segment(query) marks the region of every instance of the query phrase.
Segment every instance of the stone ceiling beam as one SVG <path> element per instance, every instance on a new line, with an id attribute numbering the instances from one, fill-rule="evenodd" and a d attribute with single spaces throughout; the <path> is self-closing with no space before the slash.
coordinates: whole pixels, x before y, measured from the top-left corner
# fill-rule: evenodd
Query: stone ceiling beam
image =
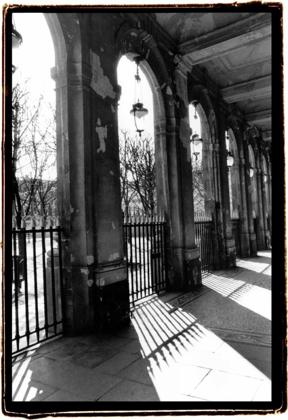
<path id="1" fill-rule="evenodd" d="M 256 100 L 271 95 L 271 75 L 260 78 L 251 80 L 250 81 L 241 83 L 221 89 L 221 93 L 224 100 L 229 103 L 232 103 L 250 99 Z"/>
<path id="2" fill-rule="evenodd" d="M 245 19 L 235 24 L 230 25 L 181 44 L 179 46 L 179 53 L 185 56 L 189 56 L 192 64 L 195 65 L 205 62 L 230 53 L 237 53 L 238 50 L 248 45 L 250 45 L 271 36 L 271 23 L 270 16 L 263 16 L 253 25 L 249 25 L 247 21 L 251 21 L 252 18 Z"/>
<path id="3" fill-rule="evenodd" d="M 272 121 L 271 120 L 271 110 L 266 110 L 262 111 L 253 113 L 246 114 L 246 116 L 245 116 L 247 121 L 256 124 L 268 122 Z"/>

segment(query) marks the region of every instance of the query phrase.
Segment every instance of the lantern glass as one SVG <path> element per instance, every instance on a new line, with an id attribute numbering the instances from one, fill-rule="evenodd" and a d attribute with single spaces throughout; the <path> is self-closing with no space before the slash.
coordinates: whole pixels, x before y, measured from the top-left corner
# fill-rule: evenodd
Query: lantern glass
<path id="1" fill-rule="evenodd" d="M 234 157 L 232 153 L 230 152 L 228 152 L 227 159 L 227 165 L 229 168 L 233 166 L 234 161 Z"/>
<path id="2" fill-rule="evenodd" d="M 191 143 L 192 141 L 193 145 L 198 146 L 198 145 L 203 143 L 203 141 L 201 138 L 200 139 L 198 134 L 194 134 L 191 139 Z"/>
<path id="3" fill-rule="evenodd" d="M 252 178 L 254 174 L 254 168 L 252 167 L 251 166 L 249 171 L 250 175 L 251 179 Z"/>

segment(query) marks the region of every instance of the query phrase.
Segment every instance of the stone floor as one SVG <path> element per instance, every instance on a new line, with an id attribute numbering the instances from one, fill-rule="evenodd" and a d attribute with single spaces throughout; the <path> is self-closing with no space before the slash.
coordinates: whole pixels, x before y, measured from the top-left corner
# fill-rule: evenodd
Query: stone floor
<path id="1" fill-rule="evenodd" d="M 219 401 L 271 401 L 271 251 L 260 252 L 258 257 L 239 261 L 235 270 L 213 272 L 203 280 L 203 288 L 199 291 L 182 295 L 165 295 L 148 300 L 137 306 L 131 319 L 131 324 L 113 334 L 92 335 L 71 338 L 63 337 L 41 345 L 13 359 L 12 397 L 14 401 L 78 402 L 157 401 L 192 401 L 196 402 Z"/>

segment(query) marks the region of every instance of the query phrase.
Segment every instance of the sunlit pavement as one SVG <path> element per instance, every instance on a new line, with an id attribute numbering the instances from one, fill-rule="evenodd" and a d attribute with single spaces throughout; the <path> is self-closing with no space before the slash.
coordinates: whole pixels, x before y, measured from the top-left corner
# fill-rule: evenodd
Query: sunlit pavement
<path id="1" fill-rule="evenodd" d="M 133 313 L 131 325 L 122 329 L 116 334 L 95 335 L 56 339 L 13 359 L 13 401 L 197 401 L 271 401 L 271 251 L 260 252 L 258 257 L 239 261 L 235 270 L 214 272 L 203 280 L 203 288 L 199 291 L 182 295 L 166 295 L 154 298 L 140 304 Z"/>

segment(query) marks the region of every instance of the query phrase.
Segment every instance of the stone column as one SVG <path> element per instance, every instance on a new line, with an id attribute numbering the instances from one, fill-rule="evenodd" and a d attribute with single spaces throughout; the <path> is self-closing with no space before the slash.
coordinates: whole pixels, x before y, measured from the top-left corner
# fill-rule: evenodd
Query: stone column
<path id="1" fill-rule="evenodd" d="M 270 233 L 268 227 L 267 217 L 268 213 L 266 195 L 264 177 L 263 171 L 262 169 L 261 174 L 259 181 L 261 190 L 260 189 L 260 194 L 262 206 L 263 229 L 264 235 L 264 249 L 268 249 L 270 246 Z"/>
<path id="2" fill-rule="evenodd" d="M 267 181 L 268 199 L 268 209 L 269 221 L 270 227 L 269 225 L 270 237 L 270 244 L 272 247 L 272 176 L 270 175 L 271 173 L 271 166 L 269 162 L 269 167 L 267 177 Z"/>
<path id="3" fill-rule="evenodd" d="M 226 257 L 225 256 L 225 250 L 223 232 L 223 218 L 222 216 L 221 207 L 220 168 L 220 160 L 219 143 L 212 143 L 212 154 L 213 174 L 213 178 L 215 193 L 215 199 L 213 211 L 212 215 L 212 219 L 214 224 L 214 260 L 213 265 L 215 269 L 219 269 L 225 266 Z"/>
<path id="4" fill-rule="evenodd" d="M 57 188 L 59 213 L 61 218 L 61 224 L 64 228 L 63 251 L 64 309 L 63 319 L 64 323 L 64 333 L 73 334 L 92 328 L 93 322 L 93 313 L 91 317 L 89 302 L 92 298 L 94 250 L 90 240 L 94 232 L 89 227 L 87 215 L 91 206 L 86 206 L 87 201 L 92 200 L 91 184 L 87 178 L 85 155 L 90 154 L 89 129 L 90 127 L 84 124 L 84 111 L 82 73 L 80 63 L 68 59 L 57 64 L 51 71 L 52 75 L 56 82 L 56 107 L 57 129 L 57 162 L 58 184 Z M 86 111 L 86 117 L 89 118 L 89 107 Z"/>
<path id="5" fill-rule="evenodd" d="M 262 172 L 261 168 L 258 167 L 256 170 L 256 178 L 257 198 L 257 206 L 258 212 L 257 210 L 259 221 L 259 227 L 258 231 L 259 235 L 258 239 L 259 249 L 261 250 L 265 249 L 265 222 L 263 216 L 263 205 L 262 184 Z"/>
<path id="6" fill-rule="evenodd" d="M 227 159 L 227 154 L 225 134 L 225 128 L 226 130 L 225 122 L 224 113 L 219 110 L 218 115 L 219 122 L 218 127 L 218 134 L 220 154 L 219 159 L 220 157 L 221 193 L 222 200 L 221 202 L 222 206 L 223 226 L 223 230 L 225 245 L 225 267 L 234 267 L 236 264 L 236 254 L 235 243 L 234 239 L 232 235 L 232 229 L 230 213 L 229 188 L 228 174 Z"/>
<path id="7" fill-rule="evenodd" d="M 253 209 L 252 202 L 252 189 L 250 173 L 249 153 L 248 146 L 248 133 L 246 130 L 243 135 L 243 152 L 245 164 L 245 171 L 244 169 L 245 176 L 244 180 L 246 193 L 246 197 L 247 211 L 246 215 L 247 219 L 249 233 L 250 245 L 250 257 L 257 256 L 257 247 L 256 234 L 254 231 Z"/>
<path id="8" fill-rule="evenodd" d="M 129 311 L 129 295 L 126 264 L 123 253 L 122 215 L 121 210 L 117 107 L 120 91 L 116 78 L 117 57 L 113 49 L 114 41 L 109 15 L 93 15 L 97 22 L 91 22 L 91 15 L 82 15 L 79 23 L 70 22 L 73 27 L 85 26 L 87 38 L 82 41 L 78 33 L 69 36 L 70 27 L 63 25 L 67 33 L 67 58 L 63 57 L 52 70 L 52 74 L 56 81 L 57 109 L 57 152 L 59 211 L 64 229 L 63 253 L 64 301 L 64 329 L 67 334 L 77 334 L 126 319 Z M 106 50 L 99 45 L 99 34 L 107 34 L 105 40 Z M 70 14 L 59 15 L 59 19 L 68 19 Z"/>
<path id="9" fill-rule="evenodd" d="M 191 163 L 190 140 L 189 108 L 187 84 L 187 71 L 192 70 L 186 67 L 184 62 L 180 61 L 175 69 L 176 91 L 179 106 L 178 113 L 179 118 L 176 125 L 175 130 L 177 146 L 177 152 L 172 158 L 177 166 L 179 184 L 176 188 L 180 188 L 178 198 L 181 205 L 180 211 L 177 215 L 178 220 L 177 224 L 180 228 L 182 224 L 182 248 L 184 267 L 183 285 L 184 290 L 189 290 L 201 284 L 201 269 L 199 257 L 199 250 L 195 243 L 194 208 L 193 199 L 192 176 Z M 170 194 L 171 199 L 175 193 L 171 191 Z"/>
<path id="10" fill-rule="evenodd" d="M 239 174 L 240 178 L 241 200 L 241 208 L 239 216 L 241 219 L 241 247 L 242 257 L 250 257 L 250 245 L 249 230 L 248 209 L 246 191 L 246 173 L 245 175 L 246 170 L 245 159 L 241 158 L 239 160 Z"/>

